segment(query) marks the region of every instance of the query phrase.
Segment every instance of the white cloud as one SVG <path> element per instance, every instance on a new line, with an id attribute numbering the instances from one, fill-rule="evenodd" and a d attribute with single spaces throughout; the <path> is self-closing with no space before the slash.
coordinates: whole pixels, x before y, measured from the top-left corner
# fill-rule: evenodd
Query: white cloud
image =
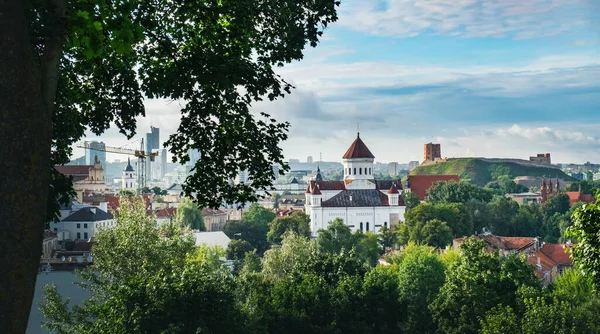
<path id="1" fill-rule="evenodd" d="M 591 27 L 594 15 L 598 15 L 593 0 L 441 0 L 420 1 L 416 0 L 355 0 L 342 2 L 340 10 L 340 24 L 354 30 L 381 36 L 412 37 L 428 32 L 448 36 L 475 37 L 504 37 L 512 34 L 517 39 L 526 39 L 547 36 L 553 36 L 587 26 Z"/>

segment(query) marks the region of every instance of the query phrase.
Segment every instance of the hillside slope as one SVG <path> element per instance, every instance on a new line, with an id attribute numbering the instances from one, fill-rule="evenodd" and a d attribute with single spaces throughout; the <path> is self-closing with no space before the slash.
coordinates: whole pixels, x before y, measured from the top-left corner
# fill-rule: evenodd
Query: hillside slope
<path id="1" fill-rule="evenodd" d="M 493 163 L 474 158 L 465 158 L 463 159 L 458 159 L 425 166 L 419 166 L 410 173 L 412 175 L 430 175 L 453 174 L 459 175 L 461 180 L 475 184 L 479 186 L 484 186 L 489 182 L 495 180 L 498 176 L 507 175 L 511 178 L 519 176 L 545 176 L 555 178 L 557 177 L 563 180 L 570 181 L 577 181 L 558 169 L 545 167 L 523 165 L 511 162 L 499 162 Z"/>

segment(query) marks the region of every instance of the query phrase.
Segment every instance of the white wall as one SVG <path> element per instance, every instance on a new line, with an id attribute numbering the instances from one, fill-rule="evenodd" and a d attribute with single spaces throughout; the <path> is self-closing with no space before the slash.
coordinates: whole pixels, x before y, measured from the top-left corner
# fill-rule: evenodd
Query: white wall
<path id="1" fill-rule="evenodd" d="M 85 234 L 87 232 L 87 239 L 94 237 L 99 228 L 106 227 L 110 227 L 114 226 L 115 222 L 112 218 L 111 220 L 106 220 L 94 222 L 63 222 L 54 222 L 50 224 L 51 231 L 55 232 L 68 231 L 71 239 L 75 240 L 80 239 L 86 239 Z M 77 226 L 79 223 L 79 229 Z"/>
<path id="2" fill-rule="evenodd" d="M 352 232 L 360 230 L 360 223 L 363 222 L 363 231 L 366 232 L 366 224 L 369 223 L 369 231 L 377 233 L 382 226 L 386 223 L 388 228 L 392 225 L 397 223 L 397 221 L 390 221 L 390 214 L 398 214 L 399 219 L 403 219 L 405 210 L 405 206 L 360 207 L 339 208 L 321 207 L 314 207 L 306 205 L 306 212 L 309 216 L 311 220 L 311 227 L 312 235 L 316 237 L 318 229 L 326 229 L 331 221 L 337 218 L 342 218 L 345 224 L 350 226 Z"/>

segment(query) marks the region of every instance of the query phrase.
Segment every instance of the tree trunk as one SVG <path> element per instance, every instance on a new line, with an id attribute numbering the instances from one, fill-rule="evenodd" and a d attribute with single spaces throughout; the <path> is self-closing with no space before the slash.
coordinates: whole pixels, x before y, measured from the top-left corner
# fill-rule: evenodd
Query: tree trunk
<path id="1" fill-rule="evenodd" d="M 25 16 L 22 0 L 0 0 L 0 269 L 0 331 L 4 333 L 24 333 L 27 327 L 40 261 L 50 174 L 51 119 L 49 110 L 44 106 L 41 88 L 41 72 L 35 62 L 29 41 Z"/>

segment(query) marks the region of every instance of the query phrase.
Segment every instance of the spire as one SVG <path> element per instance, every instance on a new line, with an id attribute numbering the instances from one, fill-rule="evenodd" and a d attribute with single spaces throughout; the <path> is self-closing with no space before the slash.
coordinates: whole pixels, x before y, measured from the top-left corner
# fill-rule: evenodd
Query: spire
<path id="1" fill-rule="evenodd" d="M 315 180 L 319 182 L 324 180 L 323 179 L 322 176 L 320 172 L 320 168 L 318 164 L 317 172 L 315 178 Z"/>
<path id="2" fill-rule="evenodd" d="M 559 192 L 560 192 L 560 187 L 558 175 L 557 174 L 556 185 L 556 191 Z"/>
<path id="3" fill-rule="evenodd" d="M 134 170 L 130 163 L 130 159 L 128 156 L 128 163 L 125 170 L 127 172 L 133 172 Z"/>

